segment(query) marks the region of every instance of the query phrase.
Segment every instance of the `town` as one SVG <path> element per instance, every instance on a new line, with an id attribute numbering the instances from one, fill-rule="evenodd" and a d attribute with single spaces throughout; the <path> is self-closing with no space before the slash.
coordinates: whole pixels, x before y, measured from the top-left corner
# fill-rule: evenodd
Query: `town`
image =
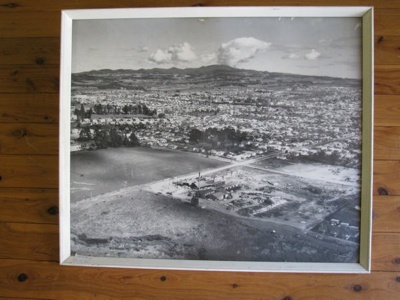
<path id="1" fill-rule="evenodd" d="M 136 74 L 132 81 L 141 83 L 140 88 L 132 89 L 110 83 L 105 87 L 97 88 L 104 75 L 90 81 L 93 86 L 88 87 L 87 81 L 73 82 L 71 116 L 71 151 L 123 146 L 135 146 L 160 147 L 201 153 L 206 155 L 234 160 L 241 160 L 279 150 L 281 158 L 303 157 L 336 164 L 357 166 L 360 162 L 360 146 L 361 92 L 357 82 L 349 84 L 343 80 L 300 77 L 265 74 L 253 71 L 251 78 L 241 79 L 237 86 L 226 86 L 234 69 L 215 78 L 211 78 L 217 82 L 201 80 L 205 75 L 190 79 L 187 74 L 176 75 L 172 69 L 168 77 L 168 86 L 156 70 L 152 76 L 147 71 L 144 75 Z M 124 74 L 112 79 L 119 83 L 128 75 Z"/>
<path id="2" fill-rule="evenodd" d="M 236 216 L 271 220 L 315 233 L 357 243 L 359 231 L 359 194 L 361 147 L 361 93 L 359 80 L 260 72 L 236 69 L 224 66 L 210 66 L 197 69 L 116 70 L 105 70 L 74 74 L 72 78 L 71 117 L 71 152 L 96 151 L 107 148 L 136 147 L 196 154 L 200 157 L 221 162 L 218 166 L 193 172 L 149 182 L 141 187 L 148 192 L 223 211 Z"/>

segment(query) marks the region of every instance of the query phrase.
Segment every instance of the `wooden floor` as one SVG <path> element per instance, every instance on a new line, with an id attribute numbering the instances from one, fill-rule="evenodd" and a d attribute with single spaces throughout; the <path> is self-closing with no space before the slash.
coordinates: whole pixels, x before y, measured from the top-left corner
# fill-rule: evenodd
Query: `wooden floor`
<path id="1" fill-rule="evenodd" d="M 0 0 L 0 281 L 0 299 L 125 299 L 132 298 L 187 299 L 394 299 L 400 299 L 400 44 L 400 0 L 328 0 L 283 1 L 273 0 L 205 0 L 63 0 Z M 65 267 L 59 266 L 58 201 L 58 137 L 60 25 L 60 9 L 163 6 L 189 6 L 193 5 L 215 6 L 234 5 L 360 5 L 375 6 L 375 92 L 374 206 L 373 213 L 372 273 L 368 275 L 354 275 L 202 272 Z"/>

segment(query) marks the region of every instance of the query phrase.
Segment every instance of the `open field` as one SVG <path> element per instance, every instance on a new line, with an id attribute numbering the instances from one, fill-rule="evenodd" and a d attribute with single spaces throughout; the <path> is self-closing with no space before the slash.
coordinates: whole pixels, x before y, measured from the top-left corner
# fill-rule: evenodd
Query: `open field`
<path id="1" fill-rule="evenodd" d="M 258 161 L 255 165 L 282 172 L 302 177 L 316 180 L 320 180 L 328 182 L 334 182 L 338 183 L 358 185 L 357 183 L 360 178 L 360 170 L 355 168 L 351 168 L 340 166 L 336 166 L 328 165 L 320 163 L 313 162 L 295 163 L 288 161 L 276 159 L 272 159 L 270 160 L 264 160 Z"/>
<path id="2" fill-rule="evenodd" d="M 206 158 L 192 153 L 169 150 L 161 150 L 139 147 L 137 148 L 114 148 L 92 151 L 71 153 L 71 202 L 77 201 L 100 194 L 111 191 L 134 185 L 138 185 L 162 179 L 225 165 L 226 163 L 216 160 Z"/>

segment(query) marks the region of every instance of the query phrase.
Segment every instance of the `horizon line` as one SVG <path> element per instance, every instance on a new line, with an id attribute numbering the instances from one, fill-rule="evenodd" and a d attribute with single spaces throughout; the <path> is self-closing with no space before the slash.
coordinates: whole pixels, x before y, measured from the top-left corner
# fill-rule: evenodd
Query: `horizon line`
<path id="1" fill-rule="evenodd" d="M 185 68 L 175 67 L 170 67 L 166 68 L 160 67 L 146 68 L 134 69 L 130 68 L 124 69 L 125 68 L 112 69 L 110 68 L 94 69 L 86 71 L 75 72 L 71 72 L 71 74 L 79 74 L 91 72 L 110 71 L 114 72 L 117 71 L 136 71 L 149 70 L 149 71 L 158 69 L 165 70 L 170 70 L 174 69 L 181 70 L 198 69 L 210 67 L 227 67 L 233 69 L 245 71 L 249 71 L 261 73 L 278 74 L 286 74 L 296 76 L 296 75 L 300 76 L 311 77 L 323 77 L 339 79 L 358 80 L 362 81 L 362 78 L 340 77 L 331 76 L 327 75 L 314 75 L 297 73 L 279 72 L 273 72 L 265 70 L 259 70 L 234 67 L 228 65 L 222 64 L 214 64 L 210 65 L 205 65 L 198 67 L 189 67 Z"/>

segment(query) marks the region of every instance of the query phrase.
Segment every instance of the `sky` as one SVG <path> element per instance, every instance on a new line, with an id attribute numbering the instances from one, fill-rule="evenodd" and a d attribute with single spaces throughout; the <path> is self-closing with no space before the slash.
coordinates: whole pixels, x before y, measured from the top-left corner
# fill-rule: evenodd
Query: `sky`
<path id="1" fill-rule="evenodd" d="M 166 18 L 144 19 L 73 20 L 72 57 L 72 73 L 103 69 L 117 69 L 186 68 L 198 67 L 216 64 L 222 64 L 243 69 L 309 75 L 315 75 L 345 78 L 361 78 L 361 18 L 282 18 L 260 17 L 226 18 Z"/>

